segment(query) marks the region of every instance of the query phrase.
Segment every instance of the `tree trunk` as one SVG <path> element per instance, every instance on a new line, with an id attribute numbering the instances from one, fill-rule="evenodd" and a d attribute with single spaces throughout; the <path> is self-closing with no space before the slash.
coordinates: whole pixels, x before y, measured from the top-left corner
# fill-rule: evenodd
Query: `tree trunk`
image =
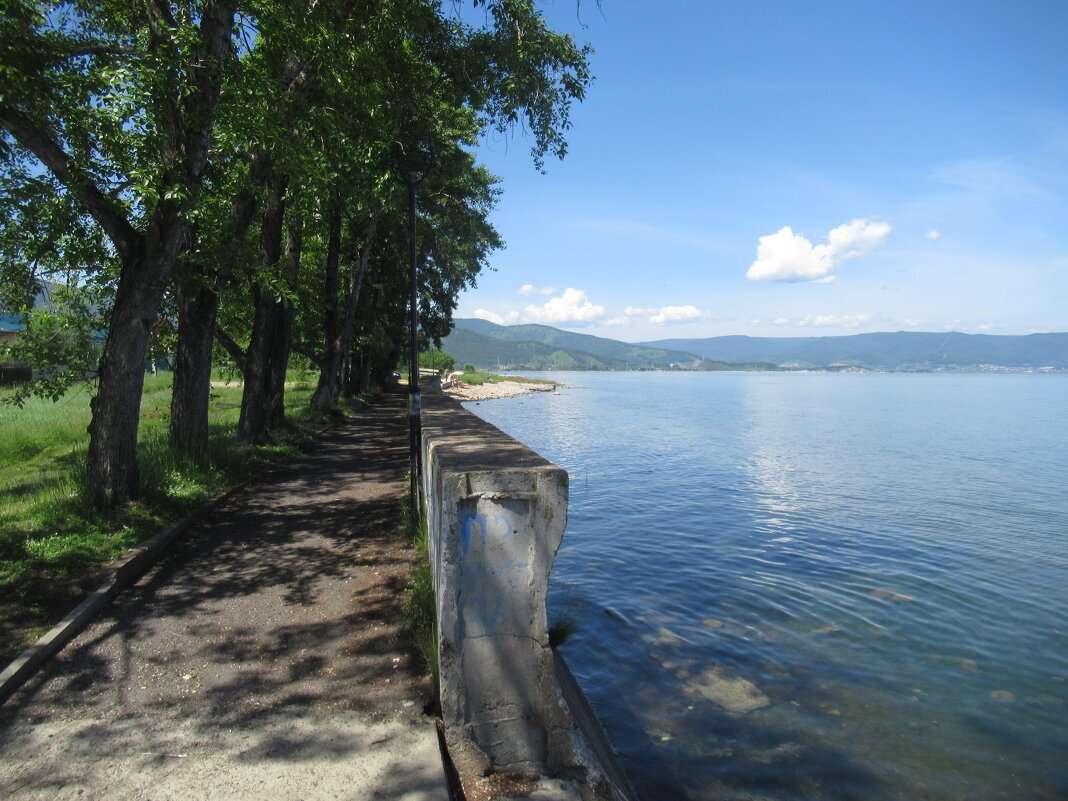
<path id="1" fill-rule="evenodd" d="M 161 236 L 155 225 L 146 238 L 156 246 L 146 253 L 138 249 L 125 258 L 99 371 L 99 390 L 91 402 L 92 418 L 89 428 L 90 441 L 86 464 L 88 493 L 92 502 L 100 508 L 116 507 L 140 496 L 140 479 L 137 448 L 140 408 L 146 361 L 151 332 L 182 234 L 183 224 L 175 217 L 168 221 L 166 235 Z"/>
<path id="2" fill-rule="evenodd" d="M 337 308 L 337 298 L 339 287 L 339 271 L 342 213 L 340 199 L 336 197 L 331 212 L 327 253 L 325 263 L 324 300 L 324 315 L 325 347 L 324 356 L 316 389 L 310 401 L 311 408 L 318 411 L 325 411 L 333 405 L 335 397 L 336 371 L 333 367 L 338 353 Z"/>
<path id="3" fill-rule="evenodd" d="M 263 443 L 268 441 L 271 409 L 271 353 L 273 348 L 278 306 L 273 293 L 256 282 L 252 289 L 254 305 L 254 319 L 250 342 L 245 358 L 244 379 L 241 408 L 238 425 L 238 439 L 246 443 Z M 261 269 L 266 272 L 276 270 L 281 259 L 286 180 L 276 172 L 269 181 L 269 196 L 264 208 L 261 230 Z"/>
<path id="4" fill-rule="evenodd" d="M 99 373 L 99 389 L 91 404 L 90 443 L 86 463 L 87 493 L 99 507 L 118 506 L 140 495 L 137 443 L 141 394 L 151 329 L 186 230 L 183 215 L 199 191 L 208 154 L 225 65 L 231 55 L 231 41 L 236 0 L 208 1 L 202 5 L 199 21 L 200 45 L 188 64 L 182 80 L 163 87 L 148 100 L 164 138 L 155 184 L 159 190 L 180 184 L 187 194 L 185 200 L 162 199 L 156 206 L 142 232 L 136 230 L 122 204 L 96 184 L 90 171 L 76 168 L 76 161 L 63 149 L 63 123 L 55 132 L 39 127 L 30 116 L 0 101 L 0 123 L 76 196 L 108 236 L 123 261 Z M 170 46 L 173 32 L 156 4 L 148 3 L 148 54 Z"/>
<path id="5" fill-rule="evenodd" d="M 220 300 L 216 285 L 219 275 L 199 264 L 189 264 L 182 272 L 177 282 L 179 325 L 170 419 L 170 443 L 175 450 L 194 456 L 203 455 L 207 450 L 210 389 L 211 360 L 214 328 Z"/>
<path id="6" fill-rule="evenodd" d="M 364 393 L 370 390 L 372 364 L 369 349 L 363 349 L 360 353 L 358 381 L 357 388 L 357 393 Z"/>
<path id="7" fill-rule="evenodd" d="M 200 263 L 191 263 L 179 272 L 177 285 L 179 325 L 170 422 L 170 443 L 175 449 L 192 455 L 204 453 L 208 445 L 211 359 L 222 291 L 230 277 L 230 268 L 214 269 Z M 240 191 L 232 203 L 230 228 L 235 244 L 244 241 L 257 207 L 259 194 L 267 184 L 273 170 L 273 158 L 260 147 L 253 155 L 249 176 L 251 186 Z M 244 355 L 234 341 L 226 337 L 222 341 L 243 373 Z"/>
<path id="8" fill-rule="evenodd" d="M 339 331 L 336 331 L 334 338 L 327 342 L 326 358 L 323 363 L 316 395 L 312 399 L 313 408 L 327 409 L 337 400 L 339 387 L 339 374 L 343 357 L 349 348 L 352 338 L 355 321 L 356 310 L 359 303 L 362 285 L 372 247 L 376 236 L 378 215 L 377 211 L 371 218 L 364 242 L 359 251 L 358 266 L 350 276 L 345 299 L 345 314 Z M 326 399 L 323 406 L 316 406 L 316 399 L 321 389 Z"/>
<path id="9" fill-rule="evenodd" d="M 339 396 L 347 398 L 352 398 L 351 381 L 352 374 L 351 365 L 351 352 L 347 350 L 343 359 L 340 371 L 340 377 Z"/>
<path id="10" fill-rule="evenodd" d="M 278 306 L 271 350 L 270 378 L 269 427 L 280 426 L 284 419 L 284 405 L 285 383 L 292 338 L 292 330 L 296 309 L 293 300 L 285 299 Z M 286 277 L 290 288 L 295 292 L 299 275 L 300 263 L 302 252 L 302 238 L 301 219 L 291 219 L 287 232 L 285 257 Z"/>
<path id="11" fill-rule="evenodd" d="M 254 305 L 254 319 L 249 346 L 246 352 L 243 374 L 244 381 L 238 427 L 238 439 L 245 443 L 261 444 L 269 440 L 269 350 L 273 340 L 276 306 L 272 294 L 259 287 L 254 287 L 252 292 Z"/>

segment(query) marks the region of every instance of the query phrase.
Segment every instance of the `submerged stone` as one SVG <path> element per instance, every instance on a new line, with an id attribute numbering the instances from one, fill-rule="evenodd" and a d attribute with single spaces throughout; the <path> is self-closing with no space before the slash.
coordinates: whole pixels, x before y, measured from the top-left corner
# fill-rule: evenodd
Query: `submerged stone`
<path id="1" fill-rule="evenodd" d="M 688 693 L 698 695 L 716 704 L 732 714 L 741 715 L 769 705 L 770 699 L 756 685 L 744 678 L 726 676 L 719 667 L 710 667 L 701 674 L 687 679 L 685 688 Z"/>

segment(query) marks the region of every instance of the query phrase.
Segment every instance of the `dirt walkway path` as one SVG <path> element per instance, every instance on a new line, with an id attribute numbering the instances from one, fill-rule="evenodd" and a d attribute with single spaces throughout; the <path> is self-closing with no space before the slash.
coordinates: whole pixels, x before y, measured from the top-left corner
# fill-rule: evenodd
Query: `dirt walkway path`
<path id="1" fill-rule="evenodd" d="M 0 711 L 0 798 L 198 799 L 383 799 L 425 801 L 447 799 L 433 720 L 422 713 L 431 691 L 404 646 L 400 626 L 403 592 L 415 554 L 395 531 L 407 467 L 406 420 L 402 397 L 393 394 L 325 436 L 309 454 L 276 467 L 196 525 L 158 566 L 112 605 Z"/>

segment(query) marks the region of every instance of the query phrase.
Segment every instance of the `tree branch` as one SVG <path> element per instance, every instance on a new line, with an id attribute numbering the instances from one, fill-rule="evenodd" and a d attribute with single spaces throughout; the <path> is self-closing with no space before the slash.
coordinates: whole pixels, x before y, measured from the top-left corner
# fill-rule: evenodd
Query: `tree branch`
<path id="1" fill-rule="evenodd" d="M 180 116 L 185 162 L 183 166 L 186 180 L 198 186 L 205 167 L 214 127 L 208 122 L 214 118 L 223 80 L 224 66 L 232 51 L 231 44 L 237 0 L 218 0 L 205 3 L 201 16 L 200 29 L 202 46 L 196 62 L 189 65 L 189 82 L 193 91 L 186 94 L 181 103 Z"/>
<path id="2" fill-rule="evenodd" d="M 113 199 L 104 193 L 91 178 L 72 164 L 72 159 L 55 139 L 28 117 L 13 107 L 0 103 L 0 125 L 7 129 L 20 144 L 35 155 L 64 186 L 83 202 L 87 210 L 106 232 L 121 258 L 125 259 L 137 246 L 140 236 Z"/>
<path id="3" fill-rule="evenodd" d="M 153 99 L 152 108 L 159 128 L 165 137 L 166 143 L 164 160 L 169 163 L 178 155 L 181 123 L 180 104 L 180 93 L 174 64 L 160 69 L 166 76 L 165 84 L 166 89 Z M 150 36 L 149 37 L 149 53 L 158 54 L 165 50 L 166 45 L 173 42 L 177 25 L 168 3 L 161 0 L 148 0 L 147 7 Z M 164 55 L 163 59 L 166 64 L 168 56 Z"/>
<path id="4" fill-rule="evenodd" d="M 323 355 L 314 351 L 307 349 L 299 343 L 295 341 L 291 343 L 291 350 L 306 358 L 322 370 L 326 361 Z"/>
<path id="5" fill-rule="evenodd" d="M 116 44 L 98 44 L 96 45 L 74 45 L 64 48 L 56 47 L 54 54 L 58 59 L 75 58 L 86 56 L 138 56 L 138 51 L 131 46 Z"/>
<path id="6" fill-rule="evenodd" d="M 216 339 L 230 355 L 238 369 L 244 374 L 245 368 L 246 354 L 234 339 L 216 322 L 213 328 Z"/>

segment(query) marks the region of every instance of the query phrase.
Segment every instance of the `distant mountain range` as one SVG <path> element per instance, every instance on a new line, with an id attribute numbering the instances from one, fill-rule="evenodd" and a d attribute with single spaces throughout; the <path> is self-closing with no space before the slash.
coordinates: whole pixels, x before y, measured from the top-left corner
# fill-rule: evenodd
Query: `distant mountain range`
<path id="1" fill-rule="evenodd" d="M 1068 333 L 1035 334 L 1023 336 L 976 335 L 949 333 L 896 332 L 827 337 L 770 338 L 726 336 L 697 339 L 675 339 L 630 343 L 569 332 L 542 325 L 501 326 L 481 319 L 456 319 L 454 330 L 442 343 L 460 365 L 468 362 L 480 367 L 540 370 L 699 369 L 859 369 L 918 371 L 941 370 L 1068 370 Z"/>
<path id="2" fill-rule="evenodd" d="M 701 360 L 691 353 L 669 350 L 652 346 L 642 346 L 594 336 L 573 333 L 542 325 L 501 326 L 481 319 L 456 319 L 454 331 L 443 340 L 443 348 L 453 355 L 458 365 L 470 363 L 480 367 L 508 367 L 538 370 L 595 370 L 666 369 L 674 365 L 693 366 Z"/>
<path id="3" fill-rule="evenodd" d="M 956 333 L 895 332 L 822 337 L 776 338 L 759 338 L 743 336 L 727 336 L 702 339 L 675 339 L 643 344 L 684 349 L 702 358 L 730 362 L 766 361 L 782 366 L 811 368 L 815 367 L 848 366 L 885 370 L 969 369 L 987 367 L 1014 369 L 1068 369 L 1068 333 L 1035 334 L 1023 336 L 979 335 Z"/>

